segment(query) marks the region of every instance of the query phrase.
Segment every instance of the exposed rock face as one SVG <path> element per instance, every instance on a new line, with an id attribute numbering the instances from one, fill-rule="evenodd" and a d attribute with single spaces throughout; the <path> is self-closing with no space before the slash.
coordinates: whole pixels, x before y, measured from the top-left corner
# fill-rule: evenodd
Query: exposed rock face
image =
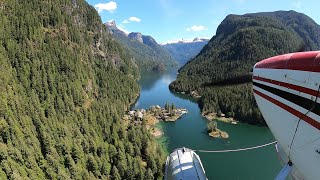
<path id="1" fill-rule="evenodd" d="M 110 21 L 104 24 L 106 25 L 106 26 L 112 29 L 116 29 L 117 27 L 116 28 L 116 24 L 115 20 L 111 20 L 113 21 Z"/>
<path id="2" fill-rule="evenodd" d="M 209 41 L 209 39 L 201 38 L 197 37 L 193 39 L 193 42 L 200 42 Z"/>
<path id="3" fill-rule="evenodd" d="M 128 35 L 129 38 L 140 42 L 143 43 L 143 37 L 141 33 L 137 32 L 133 32 Z"/>
<path id="4" fill-rule="evenodd" d="M 117 28 L 116 23 L 113 19 L 112 21 L 105 23 L 105 25 L 109 31 L 112 35 L 116 34 L 120 34 L 122 36 L 127 36 L 127 35 L 126 33 L 122 31 Z"/>
<path id="5" fill-rule="evenodd" d="M 113 20 L 109 22 L 105 23 L 106 26 L 109 31 L 116 40 L 125 47 L 126 47 L 133 56 L 133 62 L 136 63 L 140 70 L 150 70 L 152 69 L 161 63 L 165 66 L 174 66 L 178 63 L 171 57 L 167 51 L 163 48 L 150 36 L 145 36 L 138 32 L 135 32 L 128 34 L 117 28 L 116 24 Z"/>
<path id="6" fill-rule="evenodd" d="M 142 37 L 143 41 L 143 43 L 153 48 L 154 47 L 158 47 L 159 46 L 157 42 L 152 37 L 147 35 L 143 35 Z"/>

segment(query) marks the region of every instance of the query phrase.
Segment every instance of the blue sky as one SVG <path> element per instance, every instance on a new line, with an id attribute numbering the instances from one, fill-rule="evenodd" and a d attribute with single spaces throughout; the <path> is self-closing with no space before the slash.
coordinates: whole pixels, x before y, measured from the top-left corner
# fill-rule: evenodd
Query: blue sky
<path id="1" fill-rule="evenodd" d="M 196 37 L 205 37 L 210 38 L 215 34 L 217 27 L 224 18 L 229 14 L 242 14 L 258 12 L 263 12 L 281 10 L 294 10 L 306 14 L 320 24 L 319 0 L 238 0 L 200 0 L 196 1 L 186 0 L 85 0 L 98 10 L 103 22 L 115 20 L 118 27 L 128 32 L 140 32 L 145 35 L 151 35 L 159 43 L 164 43 L 169 41 L 185 39 L 192 39 Z"/>

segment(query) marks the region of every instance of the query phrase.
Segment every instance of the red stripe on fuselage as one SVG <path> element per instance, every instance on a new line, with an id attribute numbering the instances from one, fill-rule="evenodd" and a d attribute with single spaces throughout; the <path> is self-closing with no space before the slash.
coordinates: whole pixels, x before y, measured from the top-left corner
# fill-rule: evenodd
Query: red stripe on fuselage
<path id="1" fill-rule="evenodd" d="M 267 100 L 280 107 L 281 108 L 294 115 L 301 119 L 315 128 L 319 130 L 320 130 L 320 123 L 317 121 L 304 114 L 289 106 L 273 98 L 266 95 L 255 89 L 253 89 L 254 93 Z M 271 111 L 270 113 L 272 113 Z"/>
<path id="2" fill-rule="evenodd" d="M 318 91 L 311 89 L 295 85 L 279 81 L 265 78 L 261 77 L 253 76 L 253 79 L 256 80 L 265 82 L 280 86 L 291 89 L 308 94 L 314 96 L 319 96 Z"/>
<path id="3" fill-rule="evenodd" d="M 320 63 L 319 65 L 320 59 L 320 55 L 319 57 L 320 51 L 311 51 L 309 52 L 300 52 L 291 54 L 287 54 L 273 57 L 263 60 L 259 62 L 255 65 L 255 68 L 277 69 L 298 70 L 303 71 L 316 72 L 320 72 Z"/>

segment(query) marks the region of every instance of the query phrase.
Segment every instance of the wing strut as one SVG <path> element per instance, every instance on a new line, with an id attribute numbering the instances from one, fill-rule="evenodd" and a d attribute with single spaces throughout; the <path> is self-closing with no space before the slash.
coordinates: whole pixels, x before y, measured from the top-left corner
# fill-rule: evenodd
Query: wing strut
<path id="1" fill-rule="evenodd" d="M 287 177 L 290 173 L 292 169 L 293 164 L 292 163 L 290 160 L 281 170 L 280 172 L 275 179 L 276 180 L 286 180 Z"/>

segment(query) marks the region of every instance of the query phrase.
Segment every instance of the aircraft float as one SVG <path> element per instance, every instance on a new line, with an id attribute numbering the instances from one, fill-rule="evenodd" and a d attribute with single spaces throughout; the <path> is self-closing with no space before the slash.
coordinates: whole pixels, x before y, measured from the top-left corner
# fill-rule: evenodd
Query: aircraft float
<path id="1" fill-rule="evenodd" d="M 262 60 L 254 65 L 252 74 L 242 76 L 239 81 L 235 78 L 231 80 L 209 84 L 211 86 L 225 84 L 238 84 L 247 82 L 245 77 L 249 77 L 253 84 L 253 90 L 255 99 L 262 114 L 267 124 L 277 141 L 276 148 L 278 153 L 285 165 L 275 179 L 278 180 L 286 179 L 289 174 L 292 179 L 316 180 L 320 179 L 320 95 L 320 51 L 310 51 L 308 52 L 300 52 L 281 55 Z M 175 150 L 167 157 L 165 179 L 192 180 L 200 180 L 207 179 L 200 158 L 193 150 L 185 148 L 180 148 Z"/>

